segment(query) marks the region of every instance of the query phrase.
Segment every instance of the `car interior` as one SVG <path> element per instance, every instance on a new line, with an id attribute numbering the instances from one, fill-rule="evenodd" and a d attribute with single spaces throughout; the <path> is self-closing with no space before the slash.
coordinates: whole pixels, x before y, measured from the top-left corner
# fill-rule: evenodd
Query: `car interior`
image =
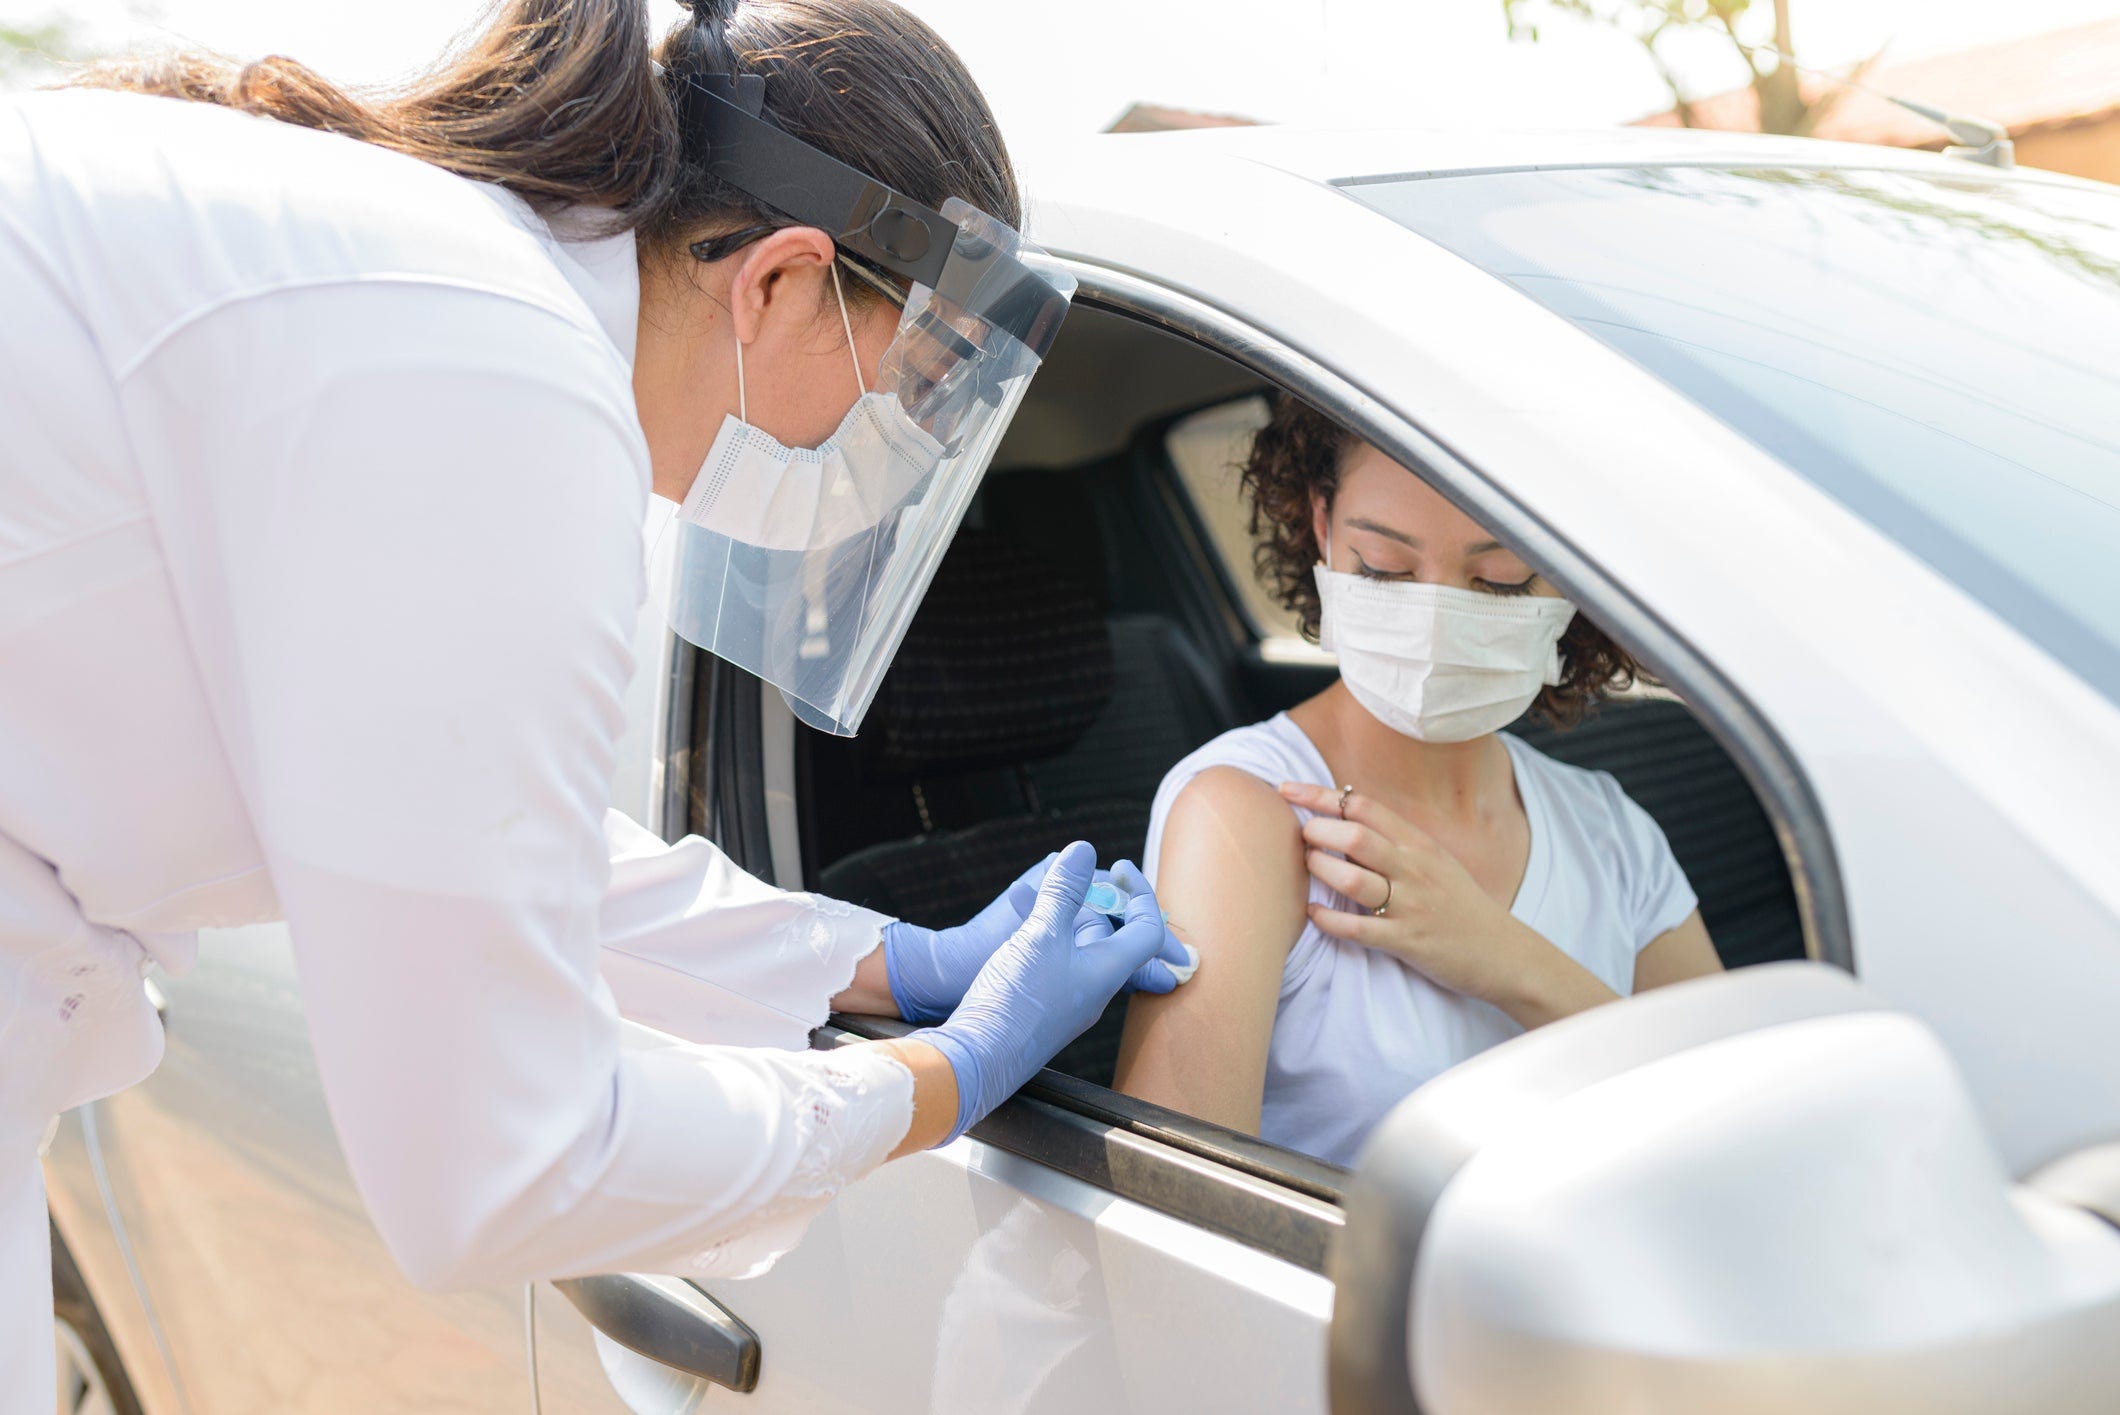
<path id="1" fill-rule="evenodd" d="M 1095 842 L 1103 859 L 1140 858 L 1154 794 L 1166 769 L 1209 737 L 1296 704 L 1332 681 L 1331 660 L 1267 619 L 1250 574 L 1228 430 L 1263 408 L 1259 378 L 1197 345 L 1118 315 L 1086 307 L 1072 314 L 934 581 L 858 738 L 838 738 L 795 726 L 793 788 L 806 886 L 929 926 L 961 922 L 992 899 L 1029 864 L 1077 837 Z M 1682 701 L 1654 690 L 1614 701 L 1572 731 L 1522 721 L 1512 730 L 1559 760 L 1611 772 L 1662 827 L 1700 898 L 1704 919 L 1728 967 L 1804 956 L 1802 924 L 1788 868 L 1770 821 L 1735 763 Z M 1053 1066 L 1097 1087 L 1110 1084 L 1125 1007 L 1123 998 Z M 1197 436 L 1220 428 L 1226 451 L 1203 471 Z"/>

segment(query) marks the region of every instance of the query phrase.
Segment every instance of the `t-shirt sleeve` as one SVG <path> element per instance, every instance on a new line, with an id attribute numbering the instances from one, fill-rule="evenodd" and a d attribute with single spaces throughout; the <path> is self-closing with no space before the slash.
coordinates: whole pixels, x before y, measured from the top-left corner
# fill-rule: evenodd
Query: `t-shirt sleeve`
<path id="1" fill-rule="evenodd" d="M 1612 810 L 1622 872 L 1622 883 L 1636 952 L 1681 923 L 1698 907 L 1698 900 L 1658 823 L 1621 788 L 1609 774 L 1599 773 Z"/>

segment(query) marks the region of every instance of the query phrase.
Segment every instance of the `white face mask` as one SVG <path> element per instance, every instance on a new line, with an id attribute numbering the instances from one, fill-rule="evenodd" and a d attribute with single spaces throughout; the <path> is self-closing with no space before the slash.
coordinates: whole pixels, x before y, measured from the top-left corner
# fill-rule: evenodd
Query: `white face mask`
<path id="1" fill-rule="evenodd" d="M 742 345 L 738 343 L 739 412 L 726 416 L 678 513 L 679 519 L 763 550 L 801 551 L 835 545 L 875 526 L 908 502 L 945 454 L 939 443 L 910 419 L 898 397 L 866 389 L 835 264 L 832 275 L 860 394 L 832 435 L 815 449 L 791 448 L 747 422 Z"/>
<path id="2" fill-rule="evenodd" d="M 1543 687 L 1559 683 L 1562 665 L 1557 643 L 1576 613 L 1571 602 L 1546 596 L 1507 597 L 1437 585 L 1371 579 L 1319 565 L 1315 569 L 1322 605 L 1320 645 L 1336 653 L 1342 679 L 1361 705 L 1393 730 L 1426 742 L 1462 742 L 1499 730 L 1527 710 Z"/>

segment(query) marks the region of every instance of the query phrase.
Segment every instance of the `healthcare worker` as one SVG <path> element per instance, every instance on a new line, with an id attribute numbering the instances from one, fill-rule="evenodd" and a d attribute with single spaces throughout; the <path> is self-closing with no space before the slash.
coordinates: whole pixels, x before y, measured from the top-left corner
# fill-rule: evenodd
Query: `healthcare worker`
<path id="1" fill-rule="evenodd" d="M 197 929 L 286 920 L 327 1100 L 359 1190 L 398 1262 L 421 1284 L 483 1284 L 616 1269 L 741 1275 L 770 1262 L 832 1194 L 888 1157 L 955 1137 L 1021 1084 L 1126 984 L 1168 990 L 1187 961 L 1143 888 L 1119 924 L 1081 908 L 1095 860 L 1078 842 L 964 926 L 935 933 L 749 879 L 699 839 L 668 848 L 604 814 L 643 574 L 648 490 L 671 501 L 671 622 L 684 635 L 780 686 L 805 721 L 852 732 L 1068 301 L 1069 282 L 1016 236 L 1020 199 L 989 111 L 950 50 L 888 0 L 702 0 L 652 53 L 641 0 L 516 0 L 427 79 L 389 98 L 352 97 L 284 59 L 241 68 L 181 55 L 102 69 L 83 87 L 0 103 L 0 1411 L 48 1410 L 52 1344 L 39 1143 L 57 1112 L 136 1082 L 158 1062 L 162 1033 L 140 985 L 145 965 L 186 966 Z M 793 1049 L 833 1005 L 933 1023 L 910 1038 L 815 1053 Z M 696 1035 L 761 1045 L 622 1050 L 613 986 Z"/>

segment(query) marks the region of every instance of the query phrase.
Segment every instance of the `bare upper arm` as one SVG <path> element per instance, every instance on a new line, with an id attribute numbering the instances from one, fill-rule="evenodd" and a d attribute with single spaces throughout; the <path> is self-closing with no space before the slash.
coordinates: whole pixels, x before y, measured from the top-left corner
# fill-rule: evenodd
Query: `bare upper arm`
<path id="1" fill-rule="evenodd" d="M 1680 924 L 1654 938 L 1637 953 L 1634 969 L 1633 991 L 1637 993 L 1678 982 L 1723 971 L 1722 965 L 1697 908 Z"/>
<path id="2" fill-rule="evenodd" d="M 1181 790 L 1164 825 L 1156 868 L 1157 894 L 1176 934 L 1199 951 L 1203 963 L 1192 981 L 1166 996 L 1135 995 L 1129 1005 L 1114 1084 L 1124 1092 L 1210 1121 L 1257 1133 L 1267 1056 L 1285 958 L 1304 928 L 1308 881 L 1297 820 L 1274 786 L 1234 767 L 1214 767 L 1203 772 Z"/>

